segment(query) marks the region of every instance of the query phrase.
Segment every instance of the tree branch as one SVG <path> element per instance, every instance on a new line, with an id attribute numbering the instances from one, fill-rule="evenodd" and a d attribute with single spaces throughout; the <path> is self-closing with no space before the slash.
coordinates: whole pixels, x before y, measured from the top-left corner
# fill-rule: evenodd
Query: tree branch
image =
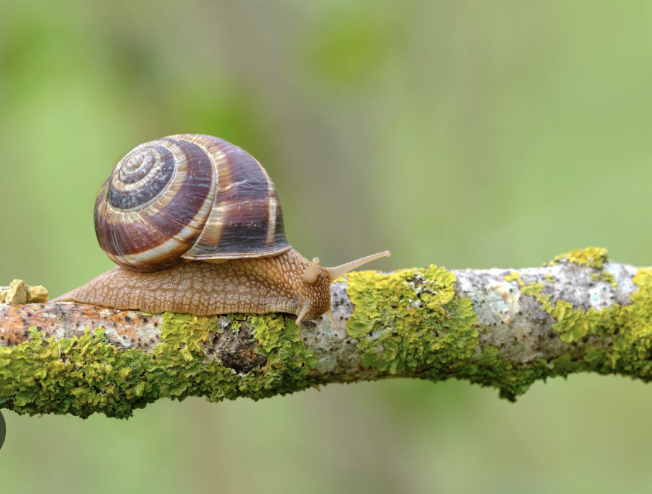
<path id="1" fill-rule="evenodd" d="M 295 325 L 293 317 L 281 315 L 230 315 L 201 317 L 179 314 L 154 315 L 71 303 L 0 304 L 0 406 L 21 413 L 70 413 L 84 418 L 96 412 L 122 418 L 158 399 L 166 397 L 181 400 L 188 396 L 205 396 L 210 402 L 245 397 L 257 399 L 296 391 L 326 383 L 404 377 L 414 377 L 436 381 L 455 378 L 498 388 L 502 397 L 513 400 L 537 380 L 581 371 L 626 375 L 649 381 L 652 361 L 652 270 L 609 261 L 604 249 L 588 248 L 563 255 L 542 267 L 517 270 L 448 270 L 434 266 L 384 274 L 368 271 L 353 273 L 332 286 L 333 311 L 342 328 L 335 331 L 327 319 Z"/>

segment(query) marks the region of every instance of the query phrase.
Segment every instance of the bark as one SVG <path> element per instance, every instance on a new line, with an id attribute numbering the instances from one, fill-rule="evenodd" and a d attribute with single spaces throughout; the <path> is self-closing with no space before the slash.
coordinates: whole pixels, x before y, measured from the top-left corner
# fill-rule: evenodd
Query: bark
<path id="1" fill-rule="evenodd" d="M 208 317 L 168 314 L 156 315 L 70 303 L 0 304 L 0 407 L 23 413 L 69 413 L 83 417 L 97 412 L 116 417 L 129 417 L 134 410 L 163 397 L 205 396 L 211 401 L 241 397 L 257 399 L 329 383 L 402 377 L 413 377 L 437 381 L 455 377 L 499 389 L 501 396 L 513 400 L 536 380 L 577 372 L 620 373 L 648 381 L 652 367 L 652 271 L 607 260 L 605 249 L 588 249 L 563 255 L 543 267 L 514 270 L 448 270 L 434 266 L 391 273 L 359 272 L 331 285 L 333 311 L 341 327 L 335 329 L 326 318 L 294 326 L 294 316 L 234 314 Z"/>

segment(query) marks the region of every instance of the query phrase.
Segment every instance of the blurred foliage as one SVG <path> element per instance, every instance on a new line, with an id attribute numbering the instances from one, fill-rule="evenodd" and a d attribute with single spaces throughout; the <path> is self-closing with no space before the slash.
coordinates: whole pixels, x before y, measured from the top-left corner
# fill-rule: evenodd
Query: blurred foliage
<path id="1" fill-rule="evenodd" d="M 343 0 L 254 2 L 165 1 L 59 2 L 0 0 L 0 285 L 19 277 L 60 294 L 113 267 L 96 245 L 92 219 L 94 196 L 116 162 L 137 143 L 179 132 L 216 134 L 252 152 L 271 173 L 284 205 L 288 237 L 298 251 L 332 265 L 387 248 L 394 256 L 375 265 L 377 269 L 424 266 L 432 262 L 451 268 L 520 267 L 539 264 L 575 247 L 606 246 L 614 259 L 640 265 L 649 264 L 652 153 L 650 20 L 652 4 L 641 2 L 528 2 Z M 575 376 L 536 386 L 514 405 L 497 399 L 496 392 L 454 382 L 439 384 L 403 381 L 336 386 L 256 403 L 245 401 L 212 405 L 199 400 L 153 405 L 126 422 L 96 416 L 84 421 L 68 417 L 28 418 L 5 412 L 9 434 L 0 455 L 2 491 L 185 492 L 396 492 L 577 493 L 648 492 L 652 397 L 649 386 L 619 378 Z"/>

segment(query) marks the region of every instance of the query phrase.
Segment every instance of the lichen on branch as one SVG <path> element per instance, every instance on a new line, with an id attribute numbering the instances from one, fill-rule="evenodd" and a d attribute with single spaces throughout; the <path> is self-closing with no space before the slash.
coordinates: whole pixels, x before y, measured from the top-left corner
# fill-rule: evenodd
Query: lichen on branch
<path id="1" fill-rule="evenodd" d="M 279 315 L 255 315 L 235 314 L 205 317 L 169 313 L 158 315 L 66 303 L 16 305 L 0 303 L 0 407 L 30 414 L 53 413 L 87 417 L 96 412 L 120 419 L 161 398 L 181 399 L 200 395 L 213 402 L 247 396 L 255 400 L 330 383 L 408 377 L 438 381 L 455 378 L 499 389 L 501 397 L 513 400 L 536 381 L 577 372 L 628 375 L 648 382 L 652 363 L 652 268 L 637 268 L 608 260 L 606 249 L 588 248 L 559 256 L 542 267 L 517 270 L 450 270 L 432 265 L 426 268 L 401 270 L 391 273 L 357 272 L 332 285 L 333 310 L 343 329 L 335 328 L 326 320 L 294 324 L 294 317 Z"/>

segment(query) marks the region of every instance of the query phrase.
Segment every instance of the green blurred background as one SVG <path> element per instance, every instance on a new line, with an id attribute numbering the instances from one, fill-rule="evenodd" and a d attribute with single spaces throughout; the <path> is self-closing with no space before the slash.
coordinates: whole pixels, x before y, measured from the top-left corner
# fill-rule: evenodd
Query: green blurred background
<path id="1" fill-rule="evenodd" d="M 451 268 L 525 267 L 539 265 L 559 253 L 590 245 L 607 247 L 615 260 L 650 266 L 652 184 L 652 2 L 340 0 L 247 2 L 175 1 L 0 1 L 0 286 L 16 278 L 44 285 L 56 296 L 113 267 L 96 244 L 91 213 L 98 189 L 119 159 L 138 143 L 174 133 L 204 133 L 220 136 L 245 148 L 263 163 L 273 178 L 283 202 L 289 241 L 307 257 L 318 255 L 328 266 L 387 248 L 394 254 L 373 267 L 386 270 L 434 263 Z M 202 399 L 154 403 L 126 422 L 104 417 L 27 417 L 4 411 L 9 434 L 0 455 L 1 492 L 116 492 L 513 493 L 648 493 L 652 479 L 652 387 L 623 378 L 580 375 L 537 384 L 515 404 L 497 399 L 497 391 L 455 382 L 437 384 L 405 380 L 330 386 L 282 398 L 209 404 Z"/>

